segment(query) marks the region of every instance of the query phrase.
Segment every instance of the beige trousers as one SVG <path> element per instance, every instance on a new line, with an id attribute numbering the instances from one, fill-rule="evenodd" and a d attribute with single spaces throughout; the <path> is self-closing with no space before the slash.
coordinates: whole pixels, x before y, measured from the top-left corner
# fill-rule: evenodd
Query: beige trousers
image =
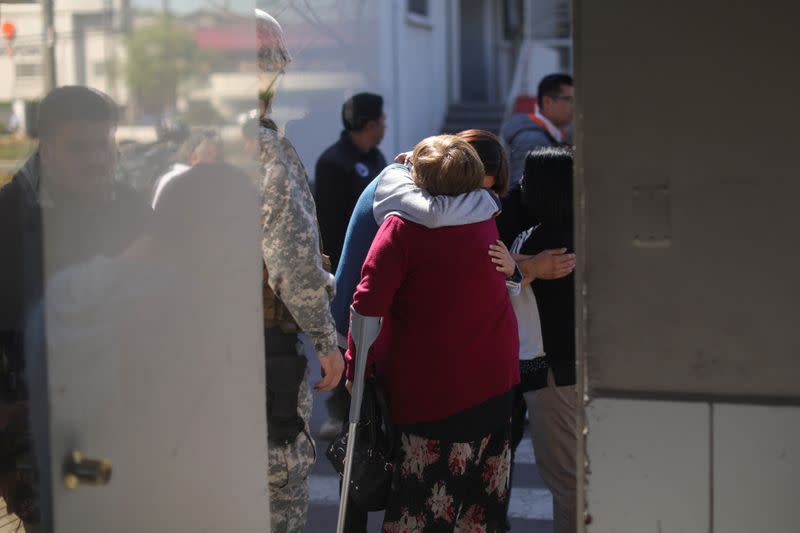
<path id="1" fill-rule="evenodd" d="M 575 533 L 577 519 L 576 500 L 577 427 L 576 420 L 578 399 L 575 385 L 556 387 L 552 371 L 548 371 L 548 387 L 524 394 L 529 412 L 531 434 L 537 468 L 541 477 L 553 495 L 554 533 Z"/>

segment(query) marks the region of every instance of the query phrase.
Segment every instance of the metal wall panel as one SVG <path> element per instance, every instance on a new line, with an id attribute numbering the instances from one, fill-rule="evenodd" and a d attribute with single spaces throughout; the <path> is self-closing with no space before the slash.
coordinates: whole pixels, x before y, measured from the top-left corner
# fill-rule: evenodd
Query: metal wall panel
<path id="1" fill-rule="evenodd" d="M 707 532 L 711 520 L 710 433 L 710 404 L 616 399 L 596 399 L 586 409 L 587 423 L 591 432 L 588 446 L 591 476 L 588 493 L 588 507 L 592 520 L 586 531 L 590 533 L 654 532 L 677 532 L 690 533 Z"/>
<path id="2" fill-rule="evenodd" d="M 689 0 L 578 2 L 575 6 L 578 157 L 579 251 L 582 263 L 579 325 L 590 393 L 596 395 L 720 399 L 795 403 L 800 401 L 800 341 L 797 334 L 800 258 L 794 234 L 800 225 L 798 163 L 800 71 L 796 70 L 796 22 L 800 17 L 800 4 L 747 0 L 723 7 Z"/>
<path id="3" fill-rule="evenodd" d="M 797 480 L 800 475 L 800 409 L 794 407 L 715 405 L 713 419 L 713 439 L 714 531 L 721 533 L 749 533 L 755 531 L 798 531 L 796 512 L 798 500 Z"/>

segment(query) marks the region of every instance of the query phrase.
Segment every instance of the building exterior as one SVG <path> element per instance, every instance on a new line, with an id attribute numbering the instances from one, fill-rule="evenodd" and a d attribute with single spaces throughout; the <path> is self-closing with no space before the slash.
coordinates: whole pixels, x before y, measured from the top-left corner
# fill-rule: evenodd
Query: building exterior
<path id="1" fill-rule="evenodd" d="M 381 147 L 388 156 L 409 149 L 421 138 L 446 130 L 485 126 L 488 130 L 498 127 L 508 107 L 518 93 L 534 90 L 540 76 L 554 70 L 571 69 L 569 3 L 561 0 L 457 0 L 435 1 L 394 0 L 383 2 L 321 2 L 316 14 L 287 8 L 278 15 L 295 59 L 278 91 L 275 110 L 279 116 L 285 106 L 292 109 L 290 115 L 305 117 L 296 121 L 294 139 L 303 160 L 312 164 L 324 148 L 336 139 L 341 126 L 339 115 L 341 103 L 353 93 L 365 90 L 384 95 L 388 130 Z M 313 72 L 320 76 L 336 74 L 339 81 L 322 87 L 308 84 L 301 96 L 292 76 L 307 76 Z M 270 1 L 259 4 L 268 11 L 280 9 L 285 3 Z M 290 121 L 286 130 L 292 133 L 293 125 Z"/>
<path id="2" fill-rule="evenodd" d="M 55 49 L 58 85 L 79 84 L 92 86 L 113 95 L 115 89 L 109 84 L 108 67 L 118 50 L 121 36 L 126 28 L 126 0 L 63 0 L 55 3 L 54 21 L 55 31 Z M 40 3 L 2 4 L 2 21 L 12 21 L 18 30 L 13 45 L 13 54 L 0 56 L 0 102 L 14 99 L 35 100 L 41 98 L 43 90 L 42 62 L 43 48 L 43 29 Z"/>
<path id="3" fill-rule="evenodd" d="M 367 3 L 350 0 L 309 2 L 301 4 L 264 0 L 257 5 L 276 16 L 282 25 L 293 60 L 279 84 L 273 117 L 293 135 L 299 151 L 310 168 L 321 151 L 337 137 L 341 124 L 339 117 L 341 103 L 354 92 L 371 91 L 385 96 L 388 129 L 382 148 L 388 153 L 405 150 L 425 136 L 444 130 L 473 126 L 496 128 L 512 95 L 535 88 L 536 78 L 551 69 L 570 70 L 570 35 L 568 2 L 561 0 L 448 0 L 444 1 L 400 0 Z M 87 84 L 109 93 L 125 109 L 130 102 L 123 80 L 111 78 L 108 65 L 125 59 L 124 35 L 131 30 L 153 21 L 155 13 L 127 0 L 65 0 L 55 3 L 57 84 Z M 199 101 L 208 102 L 226 122 L 234 123 L 236 116 L 254 107 L 257 88 L 253 23 L 248 10 L 229 11 L 194 9 L 190 2 L 172 2 L 178 21 L 192 32 L 199 48 L 222 58 L 208 76 L 190 82 L 178 92 L 177 110 Z M 0 101 L 39 99 L 43 93 L 41 4 L 2 5 L 1 20 L 12 20 L 19 29 L 12 56 L 0 56 Z M 458 106 L 459 115 L 452 121 L 447 112 Z M 529 51 L 534 39 L 542 44 L 534 54 Z M 138 122 L 143 118 L 129 112 L 128 121 Z M 527 68 L 530 60 L 541 68 Z"/>

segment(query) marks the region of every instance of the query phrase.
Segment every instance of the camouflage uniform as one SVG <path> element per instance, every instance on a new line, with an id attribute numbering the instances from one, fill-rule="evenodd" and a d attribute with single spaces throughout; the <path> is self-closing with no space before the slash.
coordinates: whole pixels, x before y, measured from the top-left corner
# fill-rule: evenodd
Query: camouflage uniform
<path id="1" fill-rule="evenodd" d="M 260 133 L 261 138 L 263 258 L 268 272 L 268 286 L 279 299 L 265 305 L 269 315 L 282 317 L 284 313 L 269 306 L 283 307 L 301 330 L 309 335 L 317 353 L 327 353 L 337 348 L 337 337 L 330 309 L 330 302 L 334 294 L 334 277 L 323 269 L 315 206 L 307 181 L 306 171 L 297 153 L 289 141 L 274 129 L 262 127 Z M 309 430 L 312 401 L 306 373 L 298 394 L 298 413 L 304 421 L 305 429 L 292 444 L 284 446 L 269 445 L 269 476 L 272 532 L 300 532 L 304 529 L 308 502 L 308 474 L 315 460 L 315 448 Z"/>
<path id="2" fill-rule="evenodd" d="M 268 462 L 270 495 L 271 529 L 272 533 L 281 533 L 300 532 L 304 529 L 309 496 L 307 479 L 316 457 L 314 442 L 310 435 L 308 423 L 310 419 L 312 407 L 312 398 L 308 385 L 307 379 L 303 379 L 298 395 L 298 410 L 305 423 L 305 431 L 299 435 L 294 443 L 288 446 L 269 446 Z"/>
<path id="3" fill-rule="evenodd" d="M 319 245 L 320 240 L 316 216 L 316 207 L 308 185 L 306 171 L 297 153 L 289 141 L 279 133 L 263 126 L 261 132 L 262 153 L 261 158 L 263 178 L 262 187 L 262 223 L 263 235 L 262 248 L 264 260 L 269 272 L 269 285 L 288 309 L 301 330 L 309 335 L 317 353 L 329 353 L 337 348 L 337 336 L 330 308 L 335 289 L 335 278 L 324 270 Z"/>

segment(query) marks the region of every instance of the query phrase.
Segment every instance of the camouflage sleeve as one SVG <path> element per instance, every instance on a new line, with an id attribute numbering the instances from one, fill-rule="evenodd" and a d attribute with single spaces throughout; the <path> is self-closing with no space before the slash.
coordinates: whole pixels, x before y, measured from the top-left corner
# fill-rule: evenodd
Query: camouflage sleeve
<path id="1" fill-rule="evenodd" d="M 325 271 L 322 266 L 315 204 L 308 185 L 306 171 L 298 155 L 288 140 L 271 130 L 264 130 L 262 134 L 262 227 L 263 233 L 262 248 L 263 256 L 269 272 L 269 284 L 289 310 L 302 330 L 309 335 L 317 352 L 324 354 L 337 349 L 337 336 L 329 304 L 334 295 L 335 285 L 333 276 Z"/>

